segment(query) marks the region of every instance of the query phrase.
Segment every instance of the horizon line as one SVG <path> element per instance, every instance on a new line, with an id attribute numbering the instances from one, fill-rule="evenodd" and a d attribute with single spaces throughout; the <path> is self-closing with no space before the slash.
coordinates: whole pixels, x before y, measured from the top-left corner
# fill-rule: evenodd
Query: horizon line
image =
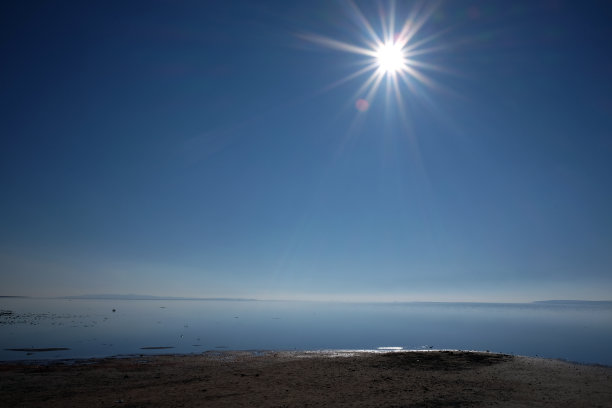
<path id="1" fill-rule="evenodd" d="M 237 297 L 205 297 L 183 296 L 167 296 L 151 295 L 129 294 L 85 294 L 81 295 L 45 296 L 11 295 L 0 295 L 0 298 L 58 299 L 75 300 L 167 300 L 220 301 L 275 302 L 305 302 L 338 303 L 378 303 L 382 304 L 399 303 L 456 303 L 475 304 L 479 303 L 490 304 L 522 304 L 545 303 L 612 303 L 612 299 L 600 299 L 596 300 L 576 299 L 546 299 L 515 301 L 507 301 L 501 300 L 497 301 L 485 300 L 377 300 L 335 299 L 331 298 L 327 299 L 299 298 L 275 298 L 271 299 L 265 298 Z"/>

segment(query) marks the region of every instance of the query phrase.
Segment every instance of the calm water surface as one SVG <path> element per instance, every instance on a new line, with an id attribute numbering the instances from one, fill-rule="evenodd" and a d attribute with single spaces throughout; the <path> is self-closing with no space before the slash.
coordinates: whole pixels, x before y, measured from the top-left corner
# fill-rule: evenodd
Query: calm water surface
<path id="1" fill-rule="evenodd" d="M 0 360 L 80 358 L 133 354 L 198 353 L 210 350 L 263 350 L 374 349 L 384 347 L 485 350 L 523 355 L 565 359 L 574 361 L 612 365 L 612 303 L 530 304 L 408 303 L 366 304 L 307 302 L 249 301 L 125 300 L 9 299 L 0 298 Z M 13 351 L 8 349 L 35 349 L 39 348 L 69 348 L 61 351 Z"/>

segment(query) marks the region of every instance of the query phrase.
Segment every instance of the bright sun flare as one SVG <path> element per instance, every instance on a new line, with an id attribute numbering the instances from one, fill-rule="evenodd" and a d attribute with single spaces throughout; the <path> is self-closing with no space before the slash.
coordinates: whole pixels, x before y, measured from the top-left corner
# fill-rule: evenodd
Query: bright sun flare
<path id="1" fill-rule="evenodd" d="M 379 69 L 384 73 L 393 74 L 403 69 L 405 63 L 403 51 L 400 44 L 390 42 L 381 45 L 376 51 L 376 58 Z"/>
<path id="2" fill-rule="evenodd" d="M 441 32 L 426 36 L 418 35 L 421 29 L 432 15 L 436 7 L 432 2 L 415 7 L 411 10 L 403 10 L 408 14 L 401 25 L 396 25 L 396 2 L 391 0 L 388 12 L 380 10 L 380 28 L 376 28 L 353 2 L 349 1 L 348 5 L 352 16 L 363 33 L 363 45 L 348 43 L 335 39 L 313 34 L 299 35 L 304 39 L 341 51 L 363 56 L 362 67 L 334 83 L 329 87 L 336 86 L 365 74 L 369 74 L 363 84 L 354 94 L 357 101 L 356 108 L 360 111 L 366 111 L 383 81 L 387 84 L 387 102 L 391 93 L 395 94 L 397 104 L 403 105 L 402 93 L 407 90 L 416 94 L 420 85 L 437 88 L 436 84 L 424 71 L 430 70 L 443 71 L 441 67 L 422 60 L 426 55 L 439 50 L 440 46 L 429 44 L 439 37 Z"/>

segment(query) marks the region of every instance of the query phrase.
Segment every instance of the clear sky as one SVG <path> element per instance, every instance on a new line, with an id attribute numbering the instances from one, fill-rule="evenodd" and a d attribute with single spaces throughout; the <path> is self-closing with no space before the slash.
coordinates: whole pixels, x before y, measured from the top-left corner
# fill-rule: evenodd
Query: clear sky
<path id="1" fill-rule="evenodd" d="M 252 1 L 123 1 L 3 2 L 1 8 L 0 295 L 71 295 L 101 293 L 129 293 L 175 296 L 392 300 L 464 300 L 611 299 L 612 295 L 612 9 L 608 1 L 468 0 L 434 2 Z M 400 72 L 383 72 L 377 68 L 375 38 L 404 39 Z"/>

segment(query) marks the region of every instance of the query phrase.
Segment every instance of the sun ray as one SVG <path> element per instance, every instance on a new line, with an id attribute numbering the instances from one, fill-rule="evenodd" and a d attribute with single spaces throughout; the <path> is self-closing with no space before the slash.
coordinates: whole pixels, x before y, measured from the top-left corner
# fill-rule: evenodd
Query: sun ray
<path id="1" fill-rule="evenodd" d="M 421 68 L 432 71 L 435 71 L 448 74 L 456 74 L 456 72 L 448 68 L 443 66 L 425 62 L 416 60 L 414 59 L 406 58 L 406 64 L 409 66 Z"/>
<path id="2" fill-rule="evenodd" d="M 392 0 L 390 4 L 389 11 L 389 29 L 388 34 L 387 41 L 394 41 L 395 23 L 395 16 L 396 2 Z"/>
<path id="3" fill-rule="evenodd" d="M 412 94 L 416 94 L 418 91 L 415 86 L 410 76 L 408 76 L 405 72 L 401 72 L 398 74 L 400 78 L 401 77 L 403 84 L 407 86 L 408 88 L 412 93 Z M 399 93 L 399 84 L 397 90 Z M 401 98 L 401 93 L 400 96 Z"/>
<path id="4" fill-rule="evenodd" d="M 409 43 L 413 38 L 431 17 L 432 14 L 434 13 L 438 6 L 437 2 L 431 4 L 424 12 L 422 7 L 415 6 L 411 12 L 402 29 L 398 35 L 398 40 L 403 46 Z"/>
<path id="5" fill-rule="evenodd" d="M 446 45 L 441 45 L 439 46 L 426 48 L 416 49 L 411 50 L 406 52 L 406 57 L 411 58 L 417 56 L 421 56 L 430 54 L 445 50 L 448 48 Z"/>
<path id="6" fill-rule="evenodd" d="M 373 50 L 383 42 L 370 23 L 357 6 L 353 1 L 349 1 L 348 4 L 352 11 L 363 26 L 366 30 L 366 33 L 373 42 L 373 43 L 368 42 L 368 44 Z"/>
<path id="7" fill-rule="evenodd" d="M 377 72 L 373 72 L 370 76 L 366 81 L 357 91 L 355 94 L 357 96 L 367 94 L 365 95 L 370 95 L 370 92 L 372 84 L 376 81 L 380 81 L 382 78 Z M 367 96 L 365 99 L 367 100 Z"/>
<path id="8" fill-rule="evenodd" d="M 403 99 L 401 98 L 401 94 L 399 91 L 399 89 L 398 76 L 394 76 L 393 78 L 392 76 L 393 85 L 394 95 L 398 104 L 400 108 L 400 112 L 403 112 Z"/>
<path id="9" fill-rule="evenodd" d="M 298 34 L 298 37 L 305 39 L 318 44 L 326 46 L 330 48 L 351 53 L 359 54 L 372 57 L 376 55 L 374 50 L 354 45 L 340 41 L 317 35 L 311 34 Z"/>
<path id="10" fill-rule="evenodd" d="M 397 76 L 387 76 L 386 84 L 385 99 L 385 106 L 388 107 L 391 105 L 391 96 L 392 92 L 394 95 L 394 88 L 395 90 L 394 84 L 396 77 Z"/>
<path id="11" fill-rule="evenodd" d="M 379 87 L 384 77 L 379 75 L 375 75 L 375 80 L 374 84 L 370 87 L 370 89 L 366 95 L 366 100 L 370 100 L 374 94 L 375 94 Z"/>
<path id="12" fill-rule="evenodd" d="M 387 44 L 390 40 L 389 36 L 391 31 L 390 27 L 391 21 L 387 17 L 385 14 L 385 10 L 383 9 L 382 4 L 379 3 L 378 12 L 380 20 L 382 36 L 382 42 Z"/>
<path id="13" fill-rule="evenodd" d="M 436 39 L 450 31 L 450 28 L 446 28 L 448 29 L 443 30 L 418 41 L 413 42 L 409 44 L 406 44 L 405 48 L 407 53 L 408 52 L 418 49 L 422 49 L 422 46 Z"/>
<path id="14" fill-rule="evenodd" d="M 327 91 L 332 89 L 349 81 L 363 75 L 364 74 L 377 68 L 375 64 L 371 63 L 369 65 L 357 71 L 342 78 L 323 88 L 323 91 Z"/>
<path id="15" fill-rule="evenodd" d="M 406 66 L 406 73 L 417 80 L 425 85 L 430 87 L 436 89 L 436 85 L 434 81 L 424 74 L 416 69 L 412 67 L 408 66 L 407 68 Z"/>

